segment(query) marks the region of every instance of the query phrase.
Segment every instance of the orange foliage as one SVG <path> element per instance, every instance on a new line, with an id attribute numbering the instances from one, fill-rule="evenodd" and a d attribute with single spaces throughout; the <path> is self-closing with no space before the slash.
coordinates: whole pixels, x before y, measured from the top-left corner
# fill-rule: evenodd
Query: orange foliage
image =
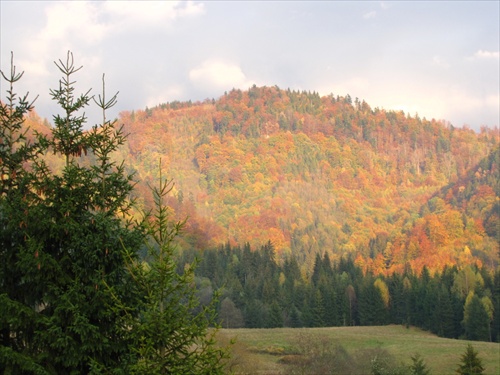
<path id="1" fill-rule="evenodd" d="M 271 239 L 278 254 L 285 251 L 296 255 L 307 264 L 313 264 L 315 253 L 329 252 L 333 259 L 352 253 L 362 269 L 382 273 L 401 272 L 408 263 L 418 273 L 424 266 L 434 269 L 467 261 L 460 255 L 466 245 L 470 248 L 473 261 L 495 262 L 493 231 L 498 219 L 492 209 L 499 198 L 493 182 L 498 181 L 498 159 L 483 162 L 499 143 L 498 131 L 483 128 L 479 135 L 468 129 L 456 129 L 442 122 L 408 116 L 400 111 L 373 109 L 366 102 L 333 95 L 321 97 L 316 93 L 281 90 L 276 87 L 253 87 L 246 91 L 232 90 L 218 99 L 201 103 L 181 102 L 166 103 L 154 108 L 122 112 L 119 121 L 130 135 L 122 153 L 129 172 L 136 172 L 136 193 L 141 208 L 149 208 L 152 203 L 147 184 L 155 184 L 159 159 L 184 199 L 172 199 L 171 203 L 178 219 L 189 215 L 184 246 L 207 247 L 225 242 L 238 243 L 250 242 L 256 249 Z M 370 242 L 379 233 L 386 233 L 391 246 L 387 252 L 385 245 L 370 254 Z M 34 116 L 28 119 L 33 129 L 44 129 L 41 119 Z"/>

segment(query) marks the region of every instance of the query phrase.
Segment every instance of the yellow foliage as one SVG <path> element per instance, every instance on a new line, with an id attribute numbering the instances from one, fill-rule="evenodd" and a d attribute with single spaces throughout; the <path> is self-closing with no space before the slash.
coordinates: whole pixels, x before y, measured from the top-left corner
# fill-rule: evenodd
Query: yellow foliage
<path id="1" fill-rule="evenodd" d="M 383 301 L 386 308 L 388 308 L 389 304 L 390 296 L 387 284 L 381 279 L 377 278 L 374 283 L 374 286 L 378 289 L 379 289 Z"/>

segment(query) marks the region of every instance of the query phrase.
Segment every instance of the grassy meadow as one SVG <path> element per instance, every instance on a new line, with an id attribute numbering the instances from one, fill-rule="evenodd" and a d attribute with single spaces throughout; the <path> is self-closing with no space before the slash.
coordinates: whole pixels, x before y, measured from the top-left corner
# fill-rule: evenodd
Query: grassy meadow
<path id="1" fill-rule="evenodd" d="M 500 373 L 500 343 L 474 342 L 442 338 L 413 327 L 408 328 L 393 325 L 378 327 L 345 327 L 315 328 L 241 329 L 222 329 L 218 334 L 218 340 L 222 343 L 228 343 L 231 339 L 235 340 L 232 350 L 232 358 L 229 365 L 231 371 L 237 374 L 313 374 L 318 370 L 305 360 L 309 353 L 322 352 L 328 356 L 330 352 L 324 351 L 326 347 L 336 347 L 340 344 L 347 353 L 350 362 L 367 361 L 378 353 L 388 353 L 398 364 L 411 365 L 411 356 L 419 353 L 432 373 L 437 375 L 454 374 L 468 343 L 472 344 L 482 360 L 487 374 L 495 375 Z M 336 371 L 342 374 L 342 369 Z"/>

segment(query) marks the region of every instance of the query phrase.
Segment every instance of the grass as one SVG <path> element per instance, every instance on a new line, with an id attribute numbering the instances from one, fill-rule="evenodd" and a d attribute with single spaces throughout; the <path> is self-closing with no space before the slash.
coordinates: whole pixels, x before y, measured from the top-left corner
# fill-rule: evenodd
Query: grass
<path id="1" fill-rule="evenodd" d="M 301 340 L 312 340 L 317 342 L 326 343 L 340 344 L 351 354 L 359 350 L 370 349 L 383 349 L 393 355 L 399 362 L 409 365 L 411 361 L 411 356 L 419 353 L 423 358 L 432 374 L 442 375 L 454 374 L 468 343 L 471 343 L 478 352 L 486 369 L 485 374 L 495 375 L 500 373 L 500 344 L 496 343 L 478 342 L 440 338 L 432 334 L 413 327 L 408 328 L 393 325 L 380 327 L 344 327 L 291 329 L 293 328 L 265 329 L 222 329 L 217 336 L 221 342 L 227 342 L 231 339 L 235 339 L 236 343 L 233 348 L 232 370 L 236 373 L 287 374 L 287 367 L 283 362 L 285 357 L 297 355 L 297 346 Z"/>

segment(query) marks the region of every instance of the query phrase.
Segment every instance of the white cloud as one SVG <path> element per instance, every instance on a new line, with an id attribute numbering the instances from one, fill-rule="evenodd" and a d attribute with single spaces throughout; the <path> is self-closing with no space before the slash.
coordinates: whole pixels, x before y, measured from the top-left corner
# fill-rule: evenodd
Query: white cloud
<path id="1" fill-rule="evenodd" d="M 439 56 L 434 56 L 432 62 L 433 65 L 436 66 L 447 69 L 448 68 L 450 67 L 450 64 L 445 60 Z"/>
<path id="2" fill-rule="evenodd" d="M 200 86 L 204 89 L 208 89 L 211 88 L 225 90 L 233 88 L 241 88 L 245 89 L 252 85 L 254 82 L 248 79 L 238 65 L 216 60 L 208 60 L 203 63 L 189 72 L 189 78 L 194 84 Z"/>
<path id="3" fill-rule="evenodd" d="M 56 86 L 59 74 L 52 61 L 65 57 L 68 50 L 74 51 L 76 65 L 85 67 L 76 77 L 78 89 L 92 87 L 99 92 L 101 74 L 105 71 L 110 90 L 120 90 L 119 106 L 124 109 L 176 100 L 195 100 L 218 96 L 234 87 L 246 89 L 254 83 L 318 91 L 322 94 L 349 95 L 365 100 L 372 106 L 405 108 L 412 113 L 417 109 L 421 116 L 446 118 L 459 125 L 467 121 L 472 124 L 498 124 L 498 33 L 487 32 L 498 28 L 497 6 L 490 2 L 450 4 L 445 2 L 422 6 L 418 3 L 381 1 L 359 5 L 348 2 L 238 2 L 164 1 L 46 1 L 30 2 L 1 0 L 1 62 L 8 64 L 13 50 L 17 69 L 27 71 L 18 92 L 25 92 L 24 86 L 34 95 L 40 94 L 36 107 L 46 116 L 53 114 L 53 107 L 44 110 L 51 102 L 48 90 Z M 464 33 L 463 25 L 468 21 L 468 38 L 451 37 Z M 464 92 L 450 90 L 452 85 L 462 87 Z M 295 56 L 293 46 L 302 53 Z M 384 22 L 372 24 L 383 16 Z M 293 21 L 287 15 L 298 16 Z"/>
<path id="4" fill-rule="evenodd" d="M 380 4 L 381 8 L 384 9 L 388 9 L 392 6 L 387 2 L 385 1 L 381 1 Z"/>
<path id="5" fill-rule="evenodd" d="M 195 4 L 191 1 L 183 2 L 185 1 L 107 1 L 101 4 L 104 14 L 115 31 L 119 32 L 125 29 L 142 29 L 150 27 L 166 26 L 173 21 L 183 17 L 196 16 L 204 13 L 204 4 Z"/>
<path id="6" fill-rule="evenodd" d="M 183 87 L 179 85 L 169 85 L 167 89 L 160 90 L 156 87 L 148 87 L 147 91 L 151 93 L 146 100 L 146 105 L 149 107 L 153 107 L 163 103 L 169 102 L 177 100 L 182 100 L 185 94 Z"/>
<path id="7" fill-rule="evenodd" d="M 203 5 L 202 3 L 196 4 L 191 1 L 183 2 L 184 8 L 182 8 L 178 9 L 178 16 L 196 16 L 205 13 L 204 3 Z"/>
<path id="8" fill-rule="evenodd" d="M 460 127 L 465 124 L 470 124 L 473 122 L 477 124 L 483 123 L 492 126 L 498 126 L 498 116 L 496 122 L 484 114 L 494 112 L 499 113 L 499 109 L 500 98 L 498 94 L 493 94 L 485 96 L 475 95 L 465 88 L 458 85 L 454 85 L 449 87 L 443 87 L 432 95 L 425 97 L 419 97 L 416 101 L 420 100 L 424 108 L 434 117 L 449 120 L 456 126 Z M 441 99 L 446 97 L 446 101 Z"/>
<path id="9" fill-rule="evenodd" d="M 371 11 L 363 15 L 364 20 L 365 19 L 368 19 L 375 18 L 377 14 L 377 12 L 375 11 Z"/>
<path id="10" fill-rule="evenodd" d="M 489 95 L 485 98 L 484 102 L 486 106 L 492 108 L 492 109 L 496 109 L 499 114 L 500 112 L 500 95 L 498 94 L 491 94 L 493 95 Z"/>
<path id="11" fill-rule="evenodd" d="M 500 52 L 498 51 L 492 51 L 482 50 L 478 50 L 474 55 L 475 58 L 480 59 L 497 59 L 497 61 L 500 57 Z"/>
<path id="12" fill-rule="evenodd" d="M 361 77 L 357 76 L 334 84 L 330 83 L 325 83 L 318 85 L 317 92 L 318 90 L 319 94 L 325 96 L 330 94 L 343 96 L 347 94 L 357 96 L 363 99 L 369 90 L 371 86 L 370 81 Z"/>
<path id="13" fill-rule="evenodd" d="M 40 56 L 64 56 L 67 50 L 78 51 L 84 56 L 78 59 L 79 63 L 91 68 L 99 65 L 99 59 L 86 59 L 86 50 L 104 44 L 109 37 L 118 34 L 123 34 L 133 31 L 134 33 L 147 31 L 158 27 L 164 28 L 181 18 L 199 15 L 204 12 L 204 4 L 196 4 L 190 1 L 106 1 L 102 2 L 86 1 L 62 1 L 48 3 L 45 9 L 45 26 L 26 44 L 31 56 L 38 61 Z M 41 73 L 46 71 L 47 67 L 40 67 L 34 70 Z M 25 66 L 31 65 L 27 60 Z M 96 51 L 92 51 L 91 55 L 95 55 Z"/>
<path id="14" fill-rule="evenodd" d="M 74 38 L 86 44 L 92 44 L 101 41 L 107 31 L 107 26 L 98 20 L 100 13 L 98 3 L 78 2 L 59 2 L 51 3 L 46 9 L 46 23 L 39 36 L 39 40 L 45 43 L 52 42 L 59 40 Z"/>

